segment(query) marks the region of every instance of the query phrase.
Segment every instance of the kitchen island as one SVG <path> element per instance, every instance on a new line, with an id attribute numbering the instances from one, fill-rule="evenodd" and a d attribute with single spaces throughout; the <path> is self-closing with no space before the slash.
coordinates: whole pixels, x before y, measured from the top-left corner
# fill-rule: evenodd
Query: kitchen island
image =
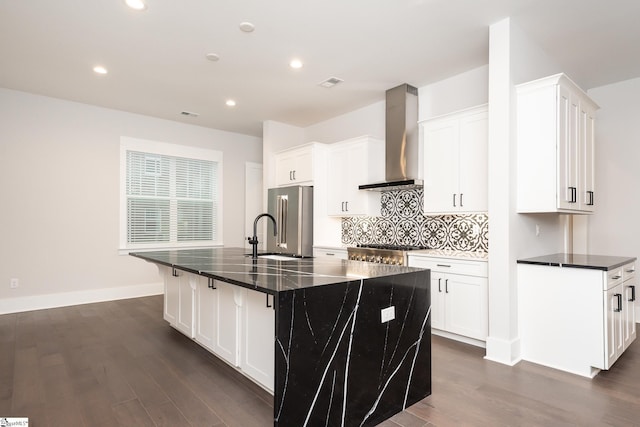
<path id="1" fill-rule="evenodd" d="M 210 248 L 132 253 L 132 255 L 157 264 L 165 279 L 165 317 L 170 323 L 274 394 L 274 426 L 330 425 L 375 425 L 431 394 L 430 289 L 430 270 L 342 260 L 326 257 L 282 260 L 260 257 L 254 260 L 242 248 Z M 180 298 L 181 285 L 191 297 Z M 174 305 L 174 312 L 167 314 L 167 305 Z M 255 376 L 250 372 L 263 363 Z M 230 297 L 224 300 L 225 291 Z"/>

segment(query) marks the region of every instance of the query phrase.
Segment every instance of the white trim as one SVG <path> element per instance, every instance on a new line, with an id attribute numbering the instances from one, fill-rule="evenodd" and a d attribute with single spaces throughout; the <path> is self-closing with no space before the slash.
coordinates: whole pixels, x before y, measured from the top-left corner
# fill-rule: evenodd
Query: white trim
<path id="1" fill-rule="evenodd" d="M 510 340 L 506 340 L 493 337 L 487 337 L 486 344 L 486 354 L 485 359 L 511 366 L 513 366 L 521 360 L 520 341 L 520 337 Z"/>
<path id="2" fill-rule="evenodd" d="M 431 333 L 438 336 L 472 345 L 483 348 L 486 348 L 486 343 L 483 341 L 468 337 L 452 333 L 442 330 L 432 328 Z"/>
<path id="3" fill-rule="evenodd" d="M 0 314 L 6 314 L 76 305 L 141 297 L 155 295 L 159 295 L 164 293 L 164 286 L 163 282 L 156 282 L 154 283 L 142 284 L 123 287 L 107 288 L 84 291 L 79 291 L 11 298 L 6 298 L 0 299 Z"/>

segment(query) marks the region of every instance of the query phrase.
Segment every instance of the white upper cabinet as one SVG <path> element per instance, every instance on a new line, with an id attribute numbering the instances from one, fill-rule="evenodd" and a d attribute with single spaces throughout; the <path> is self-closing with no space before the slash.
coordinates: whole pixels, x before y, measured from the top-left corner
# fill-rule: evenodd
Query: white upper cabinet
<path id="1" fill-rule="evenodd" d="M 533 212 L 556 212 L 589 213 L 594 211 L 596 202 L 594 167 L 594 115 L 598 106 L 576 85 L 564 73 L 552 76 L 519 85 L 517 89 L 518 103 L 517 112 L 517 210 L 522 213 Z"/>
<path id="2" fill-rule="evenodd" d="M 276 182 L 276 186 L 305 185 L 312 185 L 314 180 L 315 174 L 323 165 L 319 164 L 321 157 L 320 152 L 323 148 L 324 144 L 314 143 L 310 143 L 297 147 L 282 151 L 276 154 L 275 162 Z"/>
<path id="3" fill-rule="evenodd" d="M 423 151 L 424 189 L 424 213 L 447 213 L 486 212 L 488 207 L 487 190 L 488 135 L 487 122 L 487 109 L 485 105 L 471 109 L 420 122 Z"/>
<path id="4" fill-rule="evenodd" d="M 327 213 L 331 216 L 369 215 L 374 216 L 380 215 L 380 192 L 366 191 L 357 189 L 359 185 L 384 181 L 384 142 L 368 136 L 364 136 L 332 144 L 329 148 L 327 166 L 328 187 L 327 198 Z"/>

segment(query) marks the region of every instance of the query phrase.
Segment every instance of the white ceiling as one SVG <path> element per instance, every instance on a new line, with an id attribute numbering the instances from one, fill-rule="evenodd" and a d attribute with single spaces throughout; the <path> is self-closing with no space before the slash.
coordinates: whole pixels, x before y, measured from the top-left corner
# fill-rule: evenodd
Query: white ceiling
<path id="1" fill-rule="evenodd" d="M 123 0 L 0 0 L 0 87 L 19 90 L 198 125 L 258 136 L 262 135 L 262 120 L 273 120 L 304 127 L 384 99 L 384 90 L 405 82 L 419 87 L 488 63 L 488 26 L 507 16 L 565 67 L 566 72 L 586 89 L 640 76 L 640 0 L 215 0 L 147 0 L 148 8 L 140 13 L 127 8 Z M 330 89 L 321 88 L 318 83 L 334 75 L 345 82 Z M 254 33 L 242 33 L 237 26 L 245 20 L 255 24 Z M 290 70 L 288 63 L 293 56 L 304 60 L 303 69 Z M 110 70 L 106 76 L 96 76 L 91 69 L 100 63 Z M 220 55 L 218 63 L 205 59 L 207 52 Z M 180 116 L 181 111 L 198 112 L 198 118 Z M 229 97 L 238 101 L 232 110 L 224 104 Z"/>

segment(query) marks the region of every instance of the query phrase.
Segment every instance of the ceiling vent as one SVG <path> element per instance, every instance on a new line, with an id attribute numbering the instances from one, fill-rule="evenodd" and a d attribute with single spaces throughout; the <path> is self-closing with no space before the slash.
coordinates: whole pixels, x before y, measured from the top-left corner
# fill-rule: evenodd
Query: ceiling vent
<path id="1" fill-rule="evenodd" d="M 336 77 L 331 77 L 321 82 L 318 85 L 325 88 L 330 88 L 342 82 L 343 82 L 343 80 Z"/>
<path id="2" fill-rule="evenodd" d="M 184 116 L 194 117 L 198 117 L 199 115 L 199 113 L 192 112 L 186 111 L 182 111 L 180 114 Z"/>

